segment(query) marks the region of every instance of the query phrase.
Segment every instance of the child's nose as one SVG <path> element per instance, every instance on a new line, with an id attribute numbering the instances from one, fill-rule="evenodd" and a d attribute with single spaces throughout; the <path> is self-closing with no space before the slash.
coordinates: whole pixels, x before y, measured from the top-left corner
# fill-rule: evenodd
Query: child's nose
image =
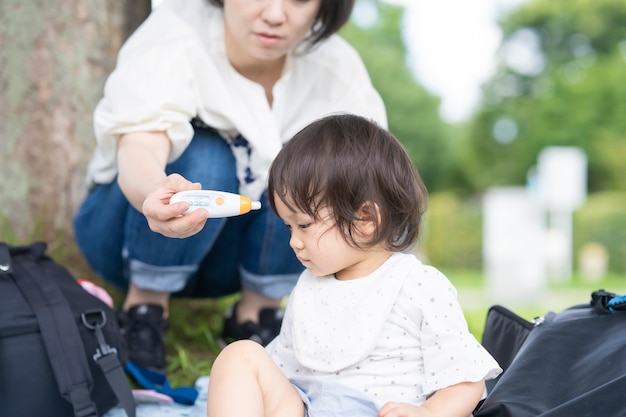
<path id="1" fill-rule="evenodd" d="M 290 239 L 290 245 L 294 250 L 303 248 L 303 244 L 302 240 L 298 238 L 295 234 L 292 234 L 291 238 Z"/>

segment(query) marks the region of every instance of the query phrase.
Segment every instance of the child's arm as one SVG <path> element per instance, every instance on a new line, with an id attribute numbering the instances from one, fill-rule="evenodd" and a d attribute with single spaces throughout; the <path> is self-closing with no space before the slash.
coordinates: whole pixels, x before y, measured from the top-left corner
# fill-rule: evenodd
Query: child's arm
<path id="1" fill-rule="evenodd" d="M 439 390 L 420 406 L 415 406 L 404 403 L 387 402 L 378 412 L 378 417 L 470 417 L 473 411 L 480 400 L 484 392 L 485 386 L 484 380 L 476 382 L 464 382 Z"/>

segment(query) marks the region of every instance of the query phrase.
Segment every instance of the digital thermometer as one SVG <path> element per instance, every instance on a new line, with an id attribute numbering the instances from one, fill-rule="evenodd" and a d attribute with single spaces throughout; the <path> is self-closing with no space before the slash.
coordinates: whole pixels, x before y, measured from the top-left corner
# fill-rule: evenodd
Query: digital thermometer
<path id="1" fill-rule="evenodd" d="M 184 214 L 187 214 L 202 207 L 207 210 L 210 218 L 230 217 L 247 213 L 252 210 L 257 210 L 261 208 L 261 201 L 253 201 L 247 197 L 232 193 L 212 190 L 190 190 L 176 193 L 170 198 L 170 205 L 182 201 L 187 202 L 190 207 Z"/>

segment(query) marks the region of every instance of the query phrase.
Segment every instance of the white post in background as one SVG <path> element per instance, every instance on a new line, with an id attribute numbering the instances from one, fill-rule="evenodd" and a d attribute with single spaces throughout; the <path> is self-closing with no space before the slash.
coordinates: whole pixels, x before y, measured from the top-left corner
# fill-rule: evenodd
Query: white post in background
<path id="1" fill-rule="evenodd" d="M 538 159 L 537 172 L 537 188 L 539 200 L 548 214 L 548 220 L 546 238 L 546 266 L 548 270 L 548 277 L 558 282 L 569 282 L 572 276 L 573 254 L 573 212 L 585 201 L 587 188 L 587 157 L 581 149 L 574 147 L 548 147 L 541 152 Z"/>
<path id="2" fill-rule="evenodd" d="M 543 294 L 547 286 L 544 253 L 544 213 L 542 207 L 524 187 L 497 187 L 489 190 L 485 195 L 483 201 L 484 220 L 483 225 L 483 255 L 487 287 L 490 297 L 499 303 L 531 301 Z"/>

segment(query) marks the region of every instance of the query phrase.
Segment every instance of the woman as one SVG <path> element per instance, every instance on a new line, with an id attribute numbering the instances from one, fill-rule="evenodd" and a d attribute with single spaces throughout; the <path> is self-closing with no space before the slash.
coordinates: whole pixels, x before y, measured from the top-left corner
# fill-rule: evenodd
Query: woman
<path id="1" fill-rule="evenodd" d="M 265 345 L 278 333 L 281 319 L 280 301 L 293 287 L 302 267 L 289 248 L 289 233 L 267 204 L 266 177 L 270 163 L 286 141 L 309 122 L 330 113 L 349 111 L 373 119 L 385 127 L 387 122 L 383 101 L 373 87 L 359 55 L 336 33 L 349 18 L 354 0 L 168 0 L 158 7 L 122 47 L 115 70 L 110 76 L 94 115 L 97 146 L 88 170 L 89 194 L 74 219 L 76 241 L 93 269 L 107 281 L 128 291 L 118 315 L 130 348 L 130 359 L 142 366 L 160 369 L 166 364 L 162 337 L 168 324 L 170 296 L 215 297 L 241 292 L 241 298 L 224 319 L 224 340 L 253 339 Z M 236 218 L 207 219 L 208 213 L 202 209 L 183 216 L 188 207 L 184 202 L 169 205 L 169 198 L 176 192 L 200 188 L 236 192 L 262 202 L 262 209 Z"/>

